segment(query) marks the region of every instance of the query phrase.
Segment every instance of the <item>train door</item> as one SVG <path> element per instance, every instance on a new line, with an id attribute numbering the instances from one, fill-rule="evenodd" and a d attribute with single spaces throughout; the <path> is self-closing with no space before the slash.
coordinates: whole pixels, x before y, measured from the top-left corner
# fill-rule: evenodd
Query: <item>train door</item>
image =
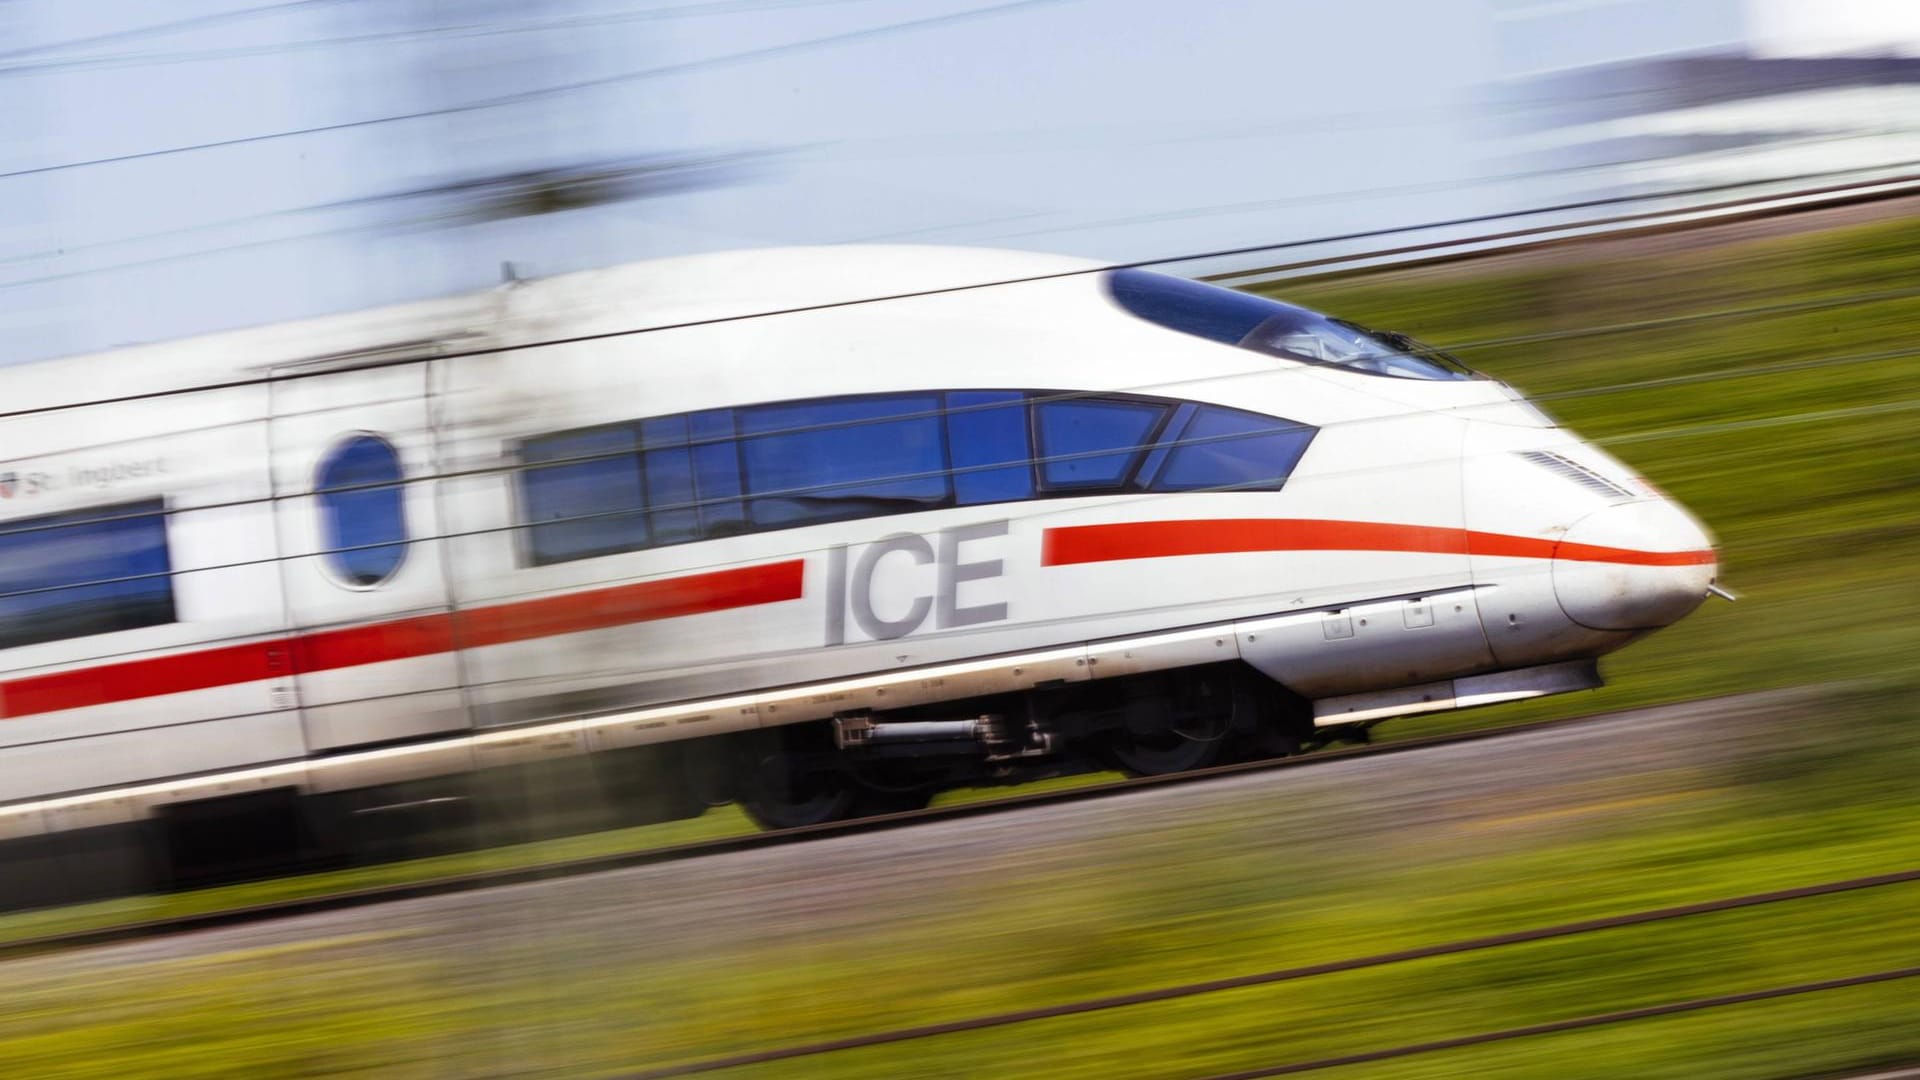
<path id="1" fill-rule="evenodd" d="M 0 468 L 0 801 L 21 800 L 295 758 L 305 749 L 290 689 L 273 658 L 286 624 L 269 515 L 265 394 L 255 387 L 230 388 L 22 414 L 0 422 Z M 92 825 L 98 812 L 75 806 L 54 811 L 51 829 Z"/>
<path id="2" fill-rule="evenodd" d="M 467 727 L 436 494 L 437 468 L 427 389 L 431 365 L 423 361 L 367 367 L 369 360 L 407 360 L 399 352 L 336 357 L 276 369 L 272 397 L 271 437 L 278 541 L 290 620 L 295 629 L 292 659 L 309 749 L 319 752 L 456 731 Z"/>

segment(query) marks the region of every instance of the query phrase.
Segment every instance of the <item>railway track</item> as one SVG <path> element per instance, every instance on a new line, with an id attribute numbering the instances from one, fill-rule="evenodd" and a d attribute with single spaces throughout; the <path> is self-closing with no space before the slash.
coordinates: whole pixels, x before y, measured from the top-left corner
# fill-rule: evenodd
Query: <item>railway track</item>
<path id="1" fill-rule="evenodd" d="M 1603 723 L 1640 710 L 1632 709 L 1458 733 L 1316 751 L 1298 756 L 1224 765 L 1170 775 L 1127 779 L 1056 791 L 1019 794 L 1003 798 L 877 816 L 851 821 L 756 833 L 629 852 L 369 888 L 23 938 L 0 942 L 0 961 L 30 955 L 132 941 L 414 899 L 760 849 L 982 816 L 1007 810 L 1097 800 L 1145 790 L 1199 783 L 1224 777 L 1273 772 Z M 1704 699 L 1693 704 L 1758 705 L 1813 692 L 1799 688 Z"/>
<path id="2" fill-rule="evenodd" d="M 1440 957 L 1457 955 L 1814 898 L 1920 882 L 1920 867 L 1891 873 L 1853 878 L 1476 937 L 1377 954 L 1048 1005 L 1032 1008 L 660 1066 L 622 1074 L 621 1080 L 659 1080 L 803 1058 L 1149 1004 Z M 1585 1015 L 1546 1022 L 1213 1075 L 1202 1080 L 1240 1080 L 1296 1074 L 1794 996 L 1920 977 L 1920 965 L 1903 967 Z"/>

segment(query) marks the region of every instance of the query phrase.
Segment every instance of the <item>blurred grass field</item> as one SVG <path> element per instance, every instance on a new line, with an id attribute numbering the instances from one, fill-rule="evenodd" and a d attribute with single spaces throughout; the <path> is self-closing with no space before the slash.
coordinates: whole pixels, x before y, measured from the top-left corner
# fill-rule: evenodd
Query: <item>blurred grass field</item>
<path id="1" fill-rule="evenodd" d="M 1778 705 L 1723 724 L 1738 736 L 1701 748 L 1685 730 L 1621 752 L 1641 759 L 1582 778 L 1509 774 L 1487 787 L 1446 776 L 1426 814 L 1404 814 L 1419 773 L 1372 761 L 1364 782 L 1207 787 L 1177 815 L 1113 819 L 1060 836 L 1034 832 L 1018 852 L 923 888 L 910 880 L 856 884 L 828 914 L 758 919 L 714 893 L 712 914 L 673 930 L 650 927 L 646 884 L 599 890 L 599 918 L 557 896 L 389 925 L 372 918 L 201 956 L 173 946 L 109 963 L 81 955 L 14 962 L 0 1022 L 0 1060 L 27 1076 L 591 1076 L 1118 992 L 1372 954 L 1430 943 L 1903 868 L 1920 849 L 1920 735 L 1901 696 L 1886 690 L 1850 692 L 1833 703 L 1853 739 L 1834 739 Z M 1920 961 L 1915 883 L 1122 1009 L 720 1073 L 720 1077 L 1179 1077 L 1328 1056 L 1709 995 L 1857 974 Z M 1333 1076 L 1715 1077 L 1741 1080 L 1836 1073 L 1920 1060 L 1920 989 L 1908 981 L 1342 1069 Z"/>
<path id="2" fill-rule="evenodd" d="M 1057 865 L 983 873 L 973 892 L 921 917 L 839 941 L 760 942 L 639 964 L 543 933 L 515 933 L 485 959 L 499 970 L 368 939 L 46 978 L 14 993 L 0 1019 L 0 1057 L 19 1075 L 482 1075 L 491 1052 L 575 1076 L 1273 967 L 1920 864 L 1920 731 L 1913 726 L 1920 650 L 1920 296 L 1853 299 L 1920 288 L 1920 219 L 1647 256 L 1586 257 L 1574 246 L 1552 265 L 1472 262 L 1284 284 L 1275 294 L 1453 348 L 1470 364 L 1512 383 L 1687 504 L 1719 537 L 1723 582 L 1738 592 L 1605 662 L 1611 686 L 1588 694 L 1386 724 L 1388 738 L 1775 687 L 1846 683 L 1833 702 L 1755 724 L 1756 756 L 1709 770 L 1643 778 L 1632 791 L 1572 792 L 1542 820 L 1468 835 L 1411 824 L 1360 849 L 1338 827 L 1274 834 L 1233 818 L 1152 824 L 1125 842 L 1058 854 Z M 724 1074 L 728 1076 L 1168 1076 L 1277 1063 L 1677 999 L 1920 962 L 1915 885 L 1530 946 Z M 1332 1071 L 1332 1076 L 1778 1077 L 1920 1060 L 1920 985 L 1898 983 Z M 363 871 L 5 918 L 0 934 L 18 934 L 715 835 L 746 828 L 731 808 L 692 822 Z M 1590 328 L 1816 301 L 1843 303 L 1587 335 Z"/>

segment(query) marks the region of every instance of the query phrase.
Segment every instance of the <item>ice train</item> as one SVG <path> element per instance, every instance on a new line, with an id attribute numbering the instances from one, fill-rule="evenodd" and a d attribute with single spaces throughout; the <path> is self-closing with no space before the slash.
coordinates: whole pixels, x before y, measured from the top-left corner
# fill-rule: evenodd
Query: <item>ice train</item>
<path id="1" fill-rule="evenodd" d="M 137 849 L 181 872 L 241 865 L 355 829 L 363 837 L 506 790 L 545 800 L 557 775 L 594 801 L 682 814 L 731 797 L 774 826 L 915 806 L 942 788 L 1096 766 L 1149 774 L 1290 749 L 1379 719 L 1598 686 L 1595 658 L 1692 611 L 1713 587 L 1717 556 L 1700 524 L 1620 462 L 1561 428 L 1510 388 L 1406 337 L 1174 276 L 1047 256 L 971 249 L 836 246 L 695 256 L 511 284 L 480 294 L 0 370 L 0 852 L 50 879 L 83 877 Z"/>

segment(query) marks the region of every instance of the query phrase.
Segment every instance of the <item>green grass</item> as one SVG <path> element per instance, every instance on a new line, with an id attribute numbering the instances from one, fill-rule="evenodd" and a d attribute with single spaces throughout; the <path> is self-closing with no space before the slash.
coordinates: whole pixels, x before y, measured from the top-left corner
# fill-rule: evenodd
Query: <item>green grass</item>
<path id="1" fill-rule="evenodd" d="M 617 855 L 754 833 L 758 827 L 735 805 L 713 808 L 698 818 L 492 848 L 400 862 L 276 878 L 167 894 L 143 895 L 0 916 L 0 945 L 49 935 L 82 932 L 138 922 L 232 910 L 248 906 L 326 896 L 379 887 L 433 881 L 499 870 L 537 868 L 597 857 Z M 1100 773 L 1057 778 L 1024 785 L 1017 790 L 1025 795 L 1117 780 L 1120 774 Z M 934 801 L 938 805 L 957 805 L 1004 798 L 1007 788 L 966 788 L 943 793 Z"/>
<path id="2" fill-rule="evenodd" d="M 175 893 L 140 896 L 0 916 L 0 944 L 48 935 L 79 932 L 137 922 L 216 912 L 267 903 L 333 895 L 377 887 L 435 880 L 504 869 L 532 868 L 583 859 L 745 834 L 756 828 L 736 806 L 719 807 L 696 819 L 519 844 L 408 861 L 285 877 Z"/>
<path id="3" fill-rule="evenodd" d="M 1770 687 L 1844 683 L 1850 689 L 1795 716 L 1756 715 L 1751 740 L 1731 758 L 1681 752 L 1608 782 L 1535 791 L 1526 799 L 1460 797 L 1432 819 L 1372 822 L 1279 784 L 1190 820 L 1115 822 L 1111 836 L 989 867 L 884 925 L 845 924 L 831 934 L 771 925 L 738 941 L 659 942 L 645 955 L 563 921 L 518 926 L 478 957 L 426 949 L 409 932 L 99 971 L 44 960 L 15 966 L 0 1023 L 0 1057 L 17 1075 L 459 1075 L 523 1068 L 582 1075 L 1325 959 L 1576 918 L 1900 868 L 1920 860 L 1920 733 L 1912 705 L 1920 685 L 1920 415 L 1904 411 L 1807 418 L 1920 399 L 1920 357 L 1738 376 L 1747 367 L 1920 347 L 1920 298 L 1462 351 L 1464 359 L 1536 396 L 1578 433 L 1602 442 L 1693 509 L 1718 534 L 1735 605 L 1717 603 L 1607 661 L 1612 686 L 1592 693 L 1384 725 L 1387 738 Z M 1584 937 L 727 1074 L 731 1076 L 1180 1076 L 1310 1058 L 1656 1002 L 1920 963 L 1919 885 Z M 1445 345 L 1920 286 L 1920 222 L 1901 222 L 1666 255 L 1488 272 L 1471 264 L 1288 284 L 1281 295 Z M 1778 1077 L 1920 1060 L 1920 984 L 1869 987 L 1333 1071 L 1332 1076 Z M 68 920 L 124 918 L 675 841 L 745 828 L 730 812 L 680 824 L 363 871 L 0 920 L 0 934 L 37 933 Z M 1684 385 L 1589 393 L 1640 379 L 1720 375 Z"/>
<path id="4" fill-rule="evenodd" d="M 601 922 L 532 916 L 482 925 L 487 944 L 450 947 L 418 925 L 200 957 L 126 963 L 104 970 L 52 960 L 13 965 L 0 1033 L 0 1059 L 33 1076 L 459 1075 L 541 1069 L 556 1075 L 591 1075 L 1116 992 L 1388 951 L 1408 946 L 1906 867 L 1920 848 L 1920 737 L 1906 696 L 1855 692 L 1833 705 L 1847 741 L 1777 711 L 1754 717 L 1755 740 L 1709 749 L 1666 747 L 1653 764 L 1578 779 L 1513 777 L 1503 788 L 1464 788 L 1427 816 L 1366 818 L 1369 801 L 1394 789 L 1268 787 L 1212 799 L 1208 814 L 1112 823 L 1090 835 L 1038 839 L 1017 858 L 893 897 L 870 919 L 727 920 L 704 931 L 650 933 L 642 906 L 625 936 Z M 731 1072 L 727 1076 L 1175 1077 L 1315 1057 L 1920 962 L 1919 883 L 1384 967 L 1192 999 Z M 1920 987 L 1893 984 L 1604 1031 L 1553 1036 L 1355 1073 L 1504 1070 L 1508 1075 L 1762 1077 L 1859 1067 L 1920 1054 Z"/>

